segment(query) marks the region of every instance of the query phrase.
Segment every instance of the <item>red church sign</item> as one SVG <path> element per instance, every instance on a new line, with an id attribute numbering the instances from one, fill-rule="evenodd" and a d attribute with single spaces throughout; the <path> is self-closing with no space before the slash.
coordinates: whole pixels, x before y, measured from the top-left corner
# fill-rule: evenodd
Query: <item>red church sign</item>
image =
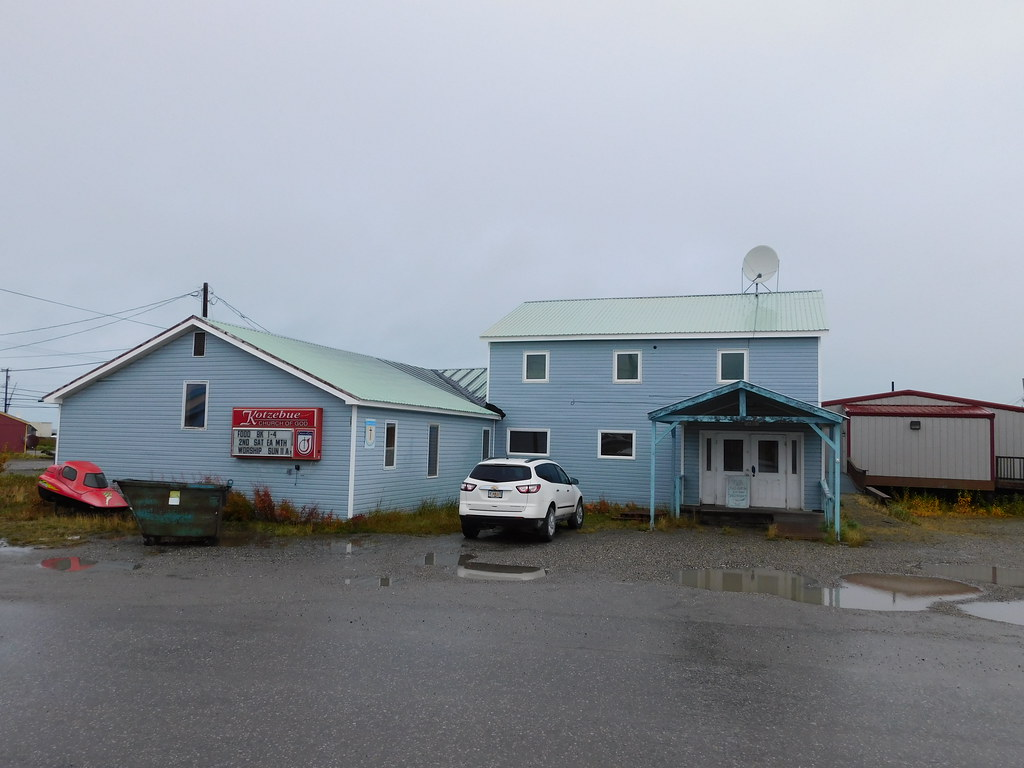
<path id="1" fill-rule="evenodd" d="M 232 413 L 232 438 L 231 455 L 240 458 L 277 458 L 305 460 L 317 460 L 321 459 L 323 409 L 290 407 L 258 408 L 235 407 Z"/>

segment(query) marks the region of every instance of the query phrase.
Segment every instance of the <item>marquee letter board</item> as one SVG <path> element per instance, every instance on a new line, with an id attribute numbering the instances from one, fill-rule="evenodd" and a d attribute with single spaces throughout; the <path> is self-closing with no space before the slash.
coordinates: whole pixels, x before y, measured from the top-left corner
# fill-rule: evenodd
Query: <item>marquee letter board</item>
<path id="1" fill-rule="evenodd" d="M 292 460 L 317 460 L 321 459 L 323 408 L 247 408 L 235 407 L 232 413 L 232 433 L 231 456 L 242 458 L 282 458 Z"/>

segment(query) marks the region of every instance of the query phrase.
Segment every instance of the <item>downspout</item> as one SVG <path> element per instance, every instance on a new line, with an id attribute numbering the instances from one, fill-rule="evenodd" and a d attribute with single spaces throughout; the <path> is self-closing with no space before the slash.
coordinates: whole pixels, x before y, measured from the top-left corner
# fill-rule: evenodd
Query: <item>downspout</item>
<path id="1" fill-rule="evenodd" d="M 356 471 L 356 458 L 358 411 L 358 406 L 354 403 L 351 407 L 350 440 L 349 471 L 347 499 L 347 519 L 351 519 L 354 515 Z"/>

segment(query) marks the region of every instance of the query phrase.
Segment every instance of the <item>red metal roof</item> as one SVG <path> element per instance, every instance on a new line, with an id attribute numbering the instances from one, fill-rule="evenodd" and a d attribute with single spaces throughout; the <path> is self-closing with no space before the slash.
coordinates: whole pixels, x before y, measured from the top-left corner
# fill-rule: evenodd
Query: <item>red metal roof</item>
<path id="1" fill-rule="evenodd" d="M 948 402 L 952 401 L 957 403 L 987 407 L 1019 412 L 1024 412 L 1024 407 L 1007 404 L 979 400 L 950 395 L 945 395 L 911 389 L 904 389 L 861 396 L 842 398 L 827 400 L 821 403 L 822 407 L 837 405 L 845 405 L 903 396 L 914 396 Z"/>
<path id="2" fill-rule="evenodd" d="M 848 404 L 845 409 L 847 414 L 851 416 L 906 416 L 948 418 L 983 418 L 994 419 L 994 413 L 980 406 L 974 405 L 910 405 Z"/>

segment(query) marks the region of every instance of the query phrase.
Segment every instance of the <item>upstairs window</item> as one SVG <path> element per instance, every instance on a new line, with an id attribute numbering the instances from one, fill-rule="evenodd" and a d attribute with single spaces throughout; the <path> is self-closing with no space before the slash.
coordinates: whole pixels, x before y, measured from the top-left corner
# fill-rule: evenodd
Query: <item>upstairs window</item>
<path id="1" fill-rule="evenodd" d="M 208 381 L 185 381 L 183 387 L 182 429 L 206 429 L 207 425 L 208 395 Z"/>
<path id="2" fill-rule="evenodd" d="M 205 357 L 206 339 L 206 332 L 195 332 L 193 335 L 193 351 L 192 353 L 193 357 Z"/>
<path id="3" fill-rule="evenodd" d="M 547 382 L 549 377 L 548 373 L 549 353 L 546 351 L 530 351 L 524 352 L 523 359 L 523 382 L 543 383 Z"/>
<path id="4" fill-rule="evenodd" d="M 640 351 L 616 351 L 613 356 L 613 381 L 616 383 L 641 383 L 641 364 L 642 356 Z"/>
<path id="5" fill-rule="evenodd" d="M 747 350 L 718 350 L 718 383 L 727 383 L 742 380 L 748 380 L 747 359 Z"/>

